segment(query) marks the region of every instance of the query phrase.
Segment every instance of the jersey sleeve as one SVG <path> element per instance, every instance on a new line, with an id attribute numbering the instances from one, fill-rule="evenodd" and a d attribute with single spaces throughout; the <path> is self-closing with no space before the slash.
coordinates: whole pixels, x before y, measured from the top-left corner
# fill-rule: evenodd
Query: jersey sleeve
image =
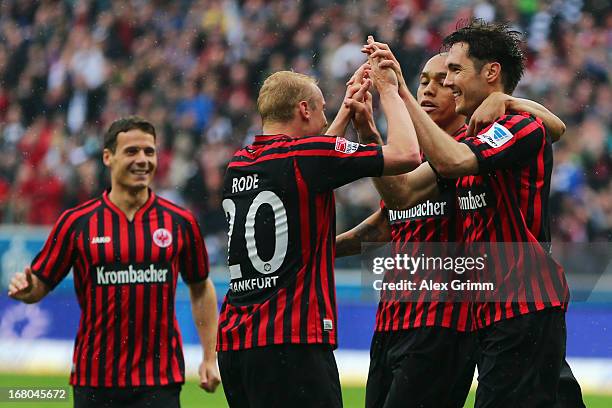
<path id="1" fill-rule="evenodd" d="M 186 220 L 185 227 L 183 232 L 184 236 L 184 244 L 181 255 L 179 256 L 180 262 L 180 271 L 183 281 L 189 284 L 200 282 L 208 278 L 209 272 L 209 264 L 208 255 L 204 240 L 202 236 L 200 226 L 191 214 Z"/>
<path id="2" fill-rule="evenodd" d="M 382 175 L 384 162 L 381 146 L 373 144 L 361 144 L 339 137 L 321 136 L 306 137 L 299 140 L 299 144 L 294 147 L 302 176 L 315 190 L 322 191 L 331 190 L 352 182 L 363 177 L 377 177 Z"/>
<path id="3" fill-rule="evenodd" d="M 32 262 L 31 267 L 32 272 L 52 290 L 57 286 L 70 271 L 76 255 L 75 244 L 77 237 L 75 225 L 79 216 L 75 211 L 67 210 L 60 217 L 54 226 L 45 243 L 42 250 L 38 253 Z"/>
<path id="4" fill-rule="evenodd" d="M 544 126 L 540 120 L 526 113 L 522 113 L 503 116 L 475 137 L 467 137 L 462 140 L 475 154 L 479 164 L 479 172 L 483 174 L 495 170 L 520 166 L 537 156 L 545 142 L 546 136 Z"/>

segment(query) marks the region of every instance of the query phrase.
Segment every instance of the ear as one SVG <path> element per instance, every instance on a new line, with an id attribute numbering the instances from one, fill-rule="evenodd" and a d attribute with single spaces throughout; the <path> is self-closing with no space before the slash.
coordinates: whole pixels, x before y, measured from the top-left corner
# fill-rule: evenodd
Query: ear
<path id="1" fill-rule="evenodd" d="M 103 162 L 106 167 L 110 167 L 110 165 L 111 159 L 114 154 L 113 153 L 110 149 L 105 148 L 103 151 Z"/>
<path id="2" fill-rule="evenodd" d="M 300 101 L 298 105 L 298 111 L 301 119 L 305 120 L 309 120 L 312 114 L 311 109 L 307 101 Z"/>
<path id="3" fill-rule="evenodd" d="M 492 85 L 499 81 L 501 83 L 502 78 L 501 77 L 501 65 L 497 62 L 489 62 L 484 65 L 481 72 L 484 76 L 488 84 Z"/>

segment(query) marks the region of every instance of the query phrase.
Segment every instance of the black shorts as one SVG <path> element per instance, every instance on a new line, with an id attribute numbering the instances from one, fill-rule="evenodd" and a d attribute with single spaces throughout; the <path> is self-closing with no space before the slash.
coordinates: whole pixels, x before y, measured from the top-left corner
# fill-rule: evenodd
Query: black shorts
<path id="1" fill-rule="evenodd" d="M 161 386 L 125 387 L 88 387 L 74 386 L 74 408 L 113 408 L 117 407 L 136 408 L 180 408 L 180 398 L 181 384 L 171 384 L 173 385 Z"/>
<path id="2" fill-rule="evenodd" d="M 478 331 L 479 354 L 478 361 L 478 384 L 475 407 L 479 408 L 530 407 L 553 407 L 560 391 L 566 393 L 567 389 L 559 389 L 561 375 L 565 357 L 566 336 L 565 313 L 562 309 L 551 308 L 501 321 Z M 566 375 L 565 379 L 571 383 L 571 379 Z"/>
<path id="3" fill-rule="evenodd" d="M 342 407 L 341 391 L 337 367 L 331 346 L 316 344 L 312 345 L 292 344 L 282 344 L 235 351 L 223 351 L 218 353 L 218 360 L 224 391 L 230 408 L 269 408 L 274 407 L 303 408 L 331 408 Z"/>
<path id="4" fill-rule="evenodd" d="M 566 360 L 564 360 L 561 370 L 559 382 L 557 389 L 557 400 L 553 408 L 586 408 L 582 396 L 581 388 Z"/>
<path id="5" fill-rule="evenodd" d="M 392 332 L 376 332 L 373 337 L 370 354 L 371 359 L 366 389 L 366 408 L 414 407 L 432 408 L 463 407 L 474 376 L 475 362 L 475 333 L 462 333 L 452 329 L 437 327 L 426 327 Z"/>

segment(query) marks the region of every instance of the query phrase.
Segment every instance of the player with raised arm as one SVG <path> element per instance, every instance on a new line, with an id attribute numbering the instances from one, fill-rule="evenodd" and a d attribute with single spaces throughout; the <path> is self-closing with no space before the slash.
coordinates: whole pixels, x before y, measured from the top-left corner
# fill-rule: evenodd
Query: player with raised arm
<path id="1" fill-rule="evenodd" d="M 265 80 L 258 97 L 258 109 L 262 117 L 264 135 L 256 136 L 254 143 L 238 151 L 229 163 L 225 177 L 223 206 L 229 221 L 229 256 L 230 286 L 221 310 L 218 335 L 219 364 L 229 407 L 341 407 L 342 403 L 338 373 L 332 351 L 337 345 L 337 321 L 333 267 L 335 255 L 335 222 L 334 189 L 363 177 L 402 173 L 413 169 L 420 163 L 419 150 L 410 117 L 397 92 L 397 79 L 392 70 L 383 70 L 373 61 L 360 69 L 368 71 L 355 97 L 361 98 L 373 82 L 381 95 L 382 106 L 389 124 L 389 137 L 387 146 L 363 145 L 335 136 L 321 135 L 327 125 L 324 110 L 325 100 L 314 79 L 301 74 L 285 71 L 274 73 Z M 340 134 L 350 119 L 343 109 L 328 134 Z"/>
<path id="2" fill-rule="evenodd" d="M 525 244 L 512 246 L 513 252 L 490 262 L 493 273 L 488 276 L 498 283 L 504 282 L 507 298 L 475 303 L 473 310 L 475 324 L 478 329 L 479 366 L 479 383 L 476 400 L 476 407 L 522 406 L 583 406 L 578 385 L 565 362 L 565 315 L 569 294 L 563 271 L 548 255 L 550 236 L 547 204 L 552 163 L 551 137 L 540 118 L 525 112 L 512 112 L 502 116 L 472 137 L 466 137 L 460 143 L 435 127 L 418 112 L 415 99 L 410 96 L 406 102 L 415 123 L 420 144 L 430 163 L 442 177 L 457 177 L 457 198 L 463 225 L 462 242 L 487 248 L 500 248 L 491 243 L 520 242 Z M 457 112 L 469 116 L 494 92 L 512 93 L 522 74 L 523 64 L 519 35 L 503 25 L 474 22 L 445 38 L 445 44 L 450 47 L 446 62 L 448 73 L 444 84 L 453 88 Z M 375 57 L 387 52 L 375 43 L 366 46 Z M 567 376 L 560 376 L 562 367 Z"/>
<path id="3" fill-rule="evenodd" d="M 193 315 L 203 351 L 203 360 L 199 368 L 200 386 L 212 393 L 220 382 L 215 349 L 217 318 L 217 307 L 214 287 L 208 276 L 209 269 L 206 248 L 197 222 L 190 212 L 158 196 L 149 188 L 157 166 L 156 134 L 153 125 L 137 116 L 116 120 L 105 133 L 103 163 L 110 169 L 111 187 L 101 196 L 64 212 L 53 228 L 43 248 L 28 268 L 14 276 L 9 284 L 9 296 L 26 303 L 38 302 L 59 284 L 72 268 L 76 292 L 81 310 L 81 319 L 76 337 L 70 383 L 74 388 L 74 407 L 180 407 L 179 395 L 185 375 L 181 336 L 175 314 L 175 292 L 179 274 L 189 286 Z"/>
<path id="4" fill-rule="evenodd" d="M 386 299 L 381 299 L 377 312 L 375 332 L 372 342 L 370 367 L 366 392 L 366 407 L 425 406 L 456 407 L 463 406 L 473 378 L 475 361 L 471 352 L 474 348 L 473 336 L 468 333 L 471 327 L 467 302 L 414 302 Z M 338 236 L 336 241 L 337 257 L 361 253 L 362 243 L 373 242 L 392 243 L 392 250 L 399 251 L 418 251 L 420 242 L 436 243 L 454 241 L 461 238 L 461 225 L 457 217 L 454 187 L 451 182 L 443 192 L 435 195 L 436 183 L 419 188 L 418 170 L 400 177 L 409 179 L 404 185 L 414 191 L 398 193 L 392 197 L 393 201 L 416 201 L 427 199 L 424 203 L 402 210 L 387 209 L 383 202 L 382 208 L 356 227 Z M 466 136 L 465 116 L 456 113 L 452 90 L 442 84 L 446 76 L 445 55 L 440 53 L 427 61 L 422 70 L 417 95 L 418 103 L 436 125 L 459 141 Z M 480 126 L 500 111 L 504 112 L 507 103 L 522 106 L 528 110 L 532 102 L 500 94 L 490 96 L 477 114 L 471 119 Z M 549 114 L 545 118 L 556 131 L 563 131 L 564 125 L 556 116 Z M 400 65 L 393 65 L 400 79 L 400 95 L 409 92 L 402 78 Z M 425 163 L 419 171 L 431 171 Z M 437 213 L 427 209 L 438 209 Z M 385 58 L 393 58 L 391 53 Z"/>

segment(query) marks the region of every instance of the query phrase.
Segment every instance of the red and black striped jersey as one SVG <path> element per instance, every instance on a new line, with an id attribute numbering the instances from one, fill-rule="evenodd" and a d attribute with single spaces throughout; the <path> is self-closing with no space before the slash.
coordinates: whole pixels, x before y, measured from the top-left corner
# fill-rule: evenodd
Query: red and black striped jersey
<path id="1" fill-rule="evenodd" d="M 333 269 L 335 256 L 335 209 L 333 189 L 366 176 L 381 176 L 383 168 L 382 147 L 374 145 L 363 145 L 340 138 L 325 136 L 310 136 L 294 138 L 283 135 L 256 136 L 254 143 L 238 151 L 229 163 L 224 180 L 223 205 L 229 224 L 228 262 L 231 282 L 219 317 L 218 350 L 236 350 L 282 343 L 314 343 L 337 344 L 337 318 Z"/>
<path id="2" fill-rule="evenodd" d="M 540 119 L 523 112 L 505 115 L 475 137 L 464 138 L 463 142 L 474 152 L 478 161 L 480 174 L 460 177 L 457 182 L 457 200 L 463 222 L 463 237 L 465 243 L 529 243 L 533 246 L 508 246 L 507 253 L 497 253 L 493 263 L 494 273 L 489 272 L 486 279 L 495 277 L 497 285 L 503 285 L 508 294 L 507 301 L 479 302 L 475 305 L 474 317 L 476 325 L 480 328 L 501 320 L 551 307 L 566 307 L 569 297 L 569 292 L 563 269 L 549 257 L 550 238 L 548 204 L 553 159 L 551 141 Z M 537 274 L 530 265 L 537 261 Z M 532 298 L 526 299 L 524 293 L 529 293 Z M 513 286 L 508 286 L 508 282 L 514 282 Z"/>
<path id="3" fill-rule="evenodd" d="M 419 243 L 431 243 L 454 242 L 462 238 L 462 224 L 457 217 L 457 213 L 455 185 L 451 183 L 444 183 L 437 198 L 431 199 L 404 210 L 389 210 L 381 201 L 381 207 L 389 222 L 391 229 L 391 251 L 392 255 L 409 252 L 415 254 L 421 252 Z M 437 326 L 451 328 L 461 331 L 465 331 L 471 328 L 469 302 L 435 301 L 429 301 L 425 299 L 426 292 L 422 292 L 420 298 L 416 301 L 381 299 L 377 310 L 375 331 L 393 331 L 432 326 Z M 468 127 L 464 125 L 452 135 L 456 140 L 461 141 L 465 136 Z"/>
<path id="4" fill-rule="evenodd" d="M 184 364 L 181 336 L 175 314 L 175 291 L 179 272 L 186 283 L 200 282 L 208 277 L 208 257 L 199 226 L 191 213 L 156 195 L 150 190 L 148 199 L 130 222 L 123 212 L 110 201 L 107 190 L 102 196 L 63 213 L 53 228 L 42 251 L 33 259 L 32 272 L 52 289 L 67 275 L 72 267 L 76 292 L 81 311 L 81 316 L 75 344 L 70 384 L 80 386 L 105 387 L 128 387 L 162 385 L 184 382 Z"/>

